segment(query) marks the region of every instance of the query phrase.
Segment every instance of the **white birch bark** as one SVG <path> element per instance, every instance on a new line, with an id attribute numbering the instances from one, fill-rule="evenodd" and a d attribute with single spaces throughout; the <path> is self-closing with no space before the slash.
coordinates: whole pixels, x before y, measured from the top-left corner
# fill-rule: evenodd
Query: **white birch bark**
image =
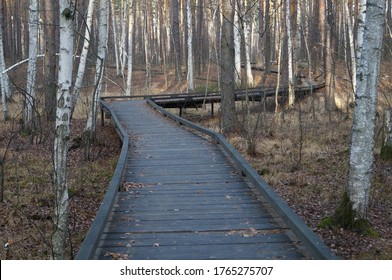
<path id="1" fill-rule="evenodd" d="M 356 62 L 358 66 L 360 62 L 359 62 L 361 55 L 363 43 L 364 30 L 365 26 L 366 14 L 366 0 L 359 0 L 359 8 L 357 22 L 357 44 L 356 49 L 357 47 L 356 58 Z"/>
<path id="2" fill-rule="evenodd" d="M 192 21 L 191 0 L 187 0 L 186 4 L 187 18 L 188 38 L 187 47 L 188 45 L 188 56 L 187 61 L 188 65 L 187 82 L 187 91 L 191 93 L 194 89 L 194 85 L 193 64 L 193 30 Z"/>
<path id="3" fill-rule="evenodd" d="M 53 175 L 55 199 L 54 216 L 54 232 L 52 236 L 53 259 L 64 259 L 66 243 L 68 219 L 68 196 L 67 173 L 68 151 L 68 145 L 70 130 L 70 120 L 72 108 L 72 98 L 71 93 L 73 61 L 73 40 L 74 40 L 72 11 L 70 9 L 72 5 L 70 0 L 60 0 L 59 5 L 60 9 L 59 13 L 60 17 L 60 41 L 59 60 L 58 87 L 56 96 L 57 100 L 54 149 L 54 175 Z"/>
<path id="4" fill-rule="evenodd" d="M 108 30 L 108 0 L 100 0 L 99 3 L 98 19 L 99 23 L 98 29 L 98 38 L 97 57 L 96 62 L 95 85 L 91 106 L 89 112 L 85 130 L 90 141 L 92 141 L 95 135 L 96 128 L 96 124 L 97 112 L 99 102 L 102 92 L 102 79 L 104 71 L 107 50 Z M 86 145 L 90 146 L 90 142 Z"/>
<path id="5" fill-rule="evenodd" d="M 384 130 L 385 128 L 384 137 L 384 141 L 383 146 L 386 147 L 392 148 L 392 108 L 389 108 L 385 110 L 385 117 L 384 115 L 385 120 L 384 121 L 385 125 Z"/>
<path id="6" fill-rule="evenodd" d="M 171 46 L 171 37 L 172 39 L 171 30 L 171 17 L 169 5 L 168 0 L 165 0 L 164 6 L 165 12 L 165 16 L 166 38 L 166 53 L 167 59 L 171 51 L 172 47 Z"/>
<path id="7" fill-rule="evenodd" d="M 123 17 L 121 31 L 122 31 L 121 36 L 121 45 L 120 49 L 121 61 L 121 74 L 124 75 L 125 68 L 127 55 L 126 52 L 126 40 L 127 30 L 126 26 L 127 18 L 127 0 L 124 0 L 123 3 Z"/>
<path id="8" fill-rule="evenodd" d="M 85 31 L 83 47 L 82 52 L 80 56 L 80 60 L 78 68 L 78 70 L 75 82 L 73 94 L 73 99 L 74 107 L 79 97 L 82 85 L 86 66 L 87 58 L 90 46 L 91 30 L 93 15 L 94 8 L 95 4 L 95 0 L 90 0 L 89 2 L 87 15 L 86 22 L 86 27 Z"/>
<path id="9" fill-rule="evenodd" d="M 252 72 L 251 67 L 251 52 L 250 31 L 250 26 L 251 28 L 250 19 L 250 13 L 251 15 L 250 9 L 248 9 L 247 1 L 245 0 L 245 6 L 247 13 L 244 15 L 245 19 L 243 23 L 244 32 L 244 36 L 245 56 L 245 65 L 246 69 L 247 85 L 252 87 L 254 85 L 254 81 Z"/>
<path id="10" fill-rule="evenodd" d="M 343 0 L 344 9 L 347 28 L 349 40 L 350 52 L 351 57 L 352 73 L 352 78 L 351 76 L 353 91 L 353 98 L 355 99 L 356 93 L 355 95 L 355 91 L 357 87 L 357 82 L 356 78 L 357 74 L 357 69 L 356 52 L 354 40 L 354 36 L 353 25 L 349 10 L 348 4 L 346 0 Z"/>
<path id="11" fill-rule="evenodd" d="M 116 20 L 116 12 L 114 4 L 114 0 L 110 0 L 111 9 L 112 13 L 112 18 L 113 36 L 115 56 L 116 66 L 116 71 L 117 75 L 120 75 L 120 66 L 118 48 L 117 27 Z"/>
<path id="12" fill-rule="evenodd" d="M 282 69 L 281 65 L 283 48 L 283 38 L 282 25 L 279 25 L 279 29 L 277 30 L 278 34 L 278 55 L 277 60 L 278 68 L 277 79 L 277 83 L 275 93 L 275 117 L 277 120 L 279 109 L 279 94 L 280 84 Z M 276 16 L 279 19 L 283 18 L 281 12 L 282 14 L 282 8 L 278 7 L 276 11 Z"/>
<path id="13" fill-rule="evenodd" d="M 2 28 L 3 20 L 3 12 L 4 11 L 0 10 L 0 81 L 2 100 L 2 107 L 4 118 L 4 119 L 8 119 L 9 117 L 7 102 L 7 98 L 10 98 L 11 94 L 11 89 L 8 74 L 5 72 L 6 68 L 5 58 L 4 54 L 3 35 L 3 26 Z"/>
<path id="14" fill-rule="evenodd" d="M 233 26 L 234 38 L 234 68 L 235 74 L 234 72 L 235 84 L 238 89 L 239 88 L 241 87 L 241 36 L 240 32 L 239 13 L 239 6 L 237 3 L 234 8 L 234 22 Z"/>
<path id="15" fill-rule="evenodd" d="M 128 26 L 128 62 L 126 92 L 125 96 L 131 96 L 132 79 L 133 61 L 133 40 L 134 20 L 134 12 L 133 14 L 134 9 L 133 4 L 133 0 L 128 0 L 129 9 Z"/>
<path id="16" fill-rule="evenodd" d="M 376 118 L 377 93 L 380 71 L 380 65 L 385 18 L 386 7 L 385 0 L 368 0 L 362 53 L 358 70 L 357 83 L 352 134 L 349 175 L 347 192 L 357 219 L 366 219 L 369 200 L 369 193 L 371 186 L 375 141 L 374 141 Z"/>
<path id="17" fill-rule="evenodd" d="M 24 126 L 34 130 L 34 117 L 35 95 L 36 73 L 37 64 L 38 46 L 38 36 L 39 14 L 39 5 L 38 0 L 30 0 L 29 13 L 29 56 L 27 76 L 26 94 L 25 98 L 24 117 Z"/>
<path id="18" fill-rule="evenodd" d="M 153 31 L 153 35 L 154 41 L 153 39 L 154 45 L 153 47 L 154 51 L 154 56 L 159 63 L 161 63 L 160 44 L 161 44 L 160 40 L 161 36 L 160 33 L 161 23 L 159 9 L 157 0 L 152 0 L 152 15 Z"/>
<path id="19" fill-rule="evenodd" d="M 144 22 L 143 30 L 144 44 L 145 57 L 146 73 L 146 87 L 148 90 L 151 86 L 151 51 L 149 33 L 149 13 L 148 9 L 147 0 L 143 0 L 143 5 L 142 10 L 143 8 Z"/>
<path id="20" fill-rule="evenodd" d="M 296 71 L 298 70 L 298 63 L 300 60 L 301 56 L 302 42 L 301 38 L 302 34 L 302 13 L 301 4 L 298 0 L 296 6 L 296 27 L 293 41 L 295 42 L 295 46 L 293 52 L 294 52 L 293 59 L 294 57 L 294 62 L 297 64 L 295 72 Z"/>
<path id="21" fill-rule="evenodd" d="M 286 24 L 286 32 L 288 44 L 288 73 L 289 79 L 288 83 L 289 89 L 289 99 L 288 104 L 289 106 L 293 106 L 295 101 L 294 82 L 293 67 L 293 55 L 292 40 L 291 31 L 290 10 L 290 0 L 286 0 L 286 20 L 285 18 Z"/>

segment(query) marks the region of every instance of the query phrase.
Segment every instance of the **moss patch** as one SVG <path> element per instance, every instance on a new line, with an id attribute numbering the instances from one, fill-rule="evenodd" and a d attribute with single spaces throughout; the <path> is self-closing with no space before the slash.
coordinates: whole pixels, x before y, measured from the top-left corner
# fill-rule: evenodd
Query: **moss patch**
<path id="1" fill-rule="evenodd" d="M 380 236 L 371 226 L 368 220 L 364 219 L 356 219 L 356 212 L 352 208 L 352 204 L 347 193 L 348 192 L 344 192 L 342 200 L 340 204 L 336 210 L 334 216 L 329 219 L 325 217 L 322 221 L 319 226 L 327 226 L 333 228 L 338 227 L 357 232 L 365 236 L 369 236 L 377 238 Z"/>
<path id="2" fill-rule="evenodd" d="M 383 160 L 392 161 L 392 146 L 388 145 L 384 145 L 381 149 L 381 151 L 380 155 Z"/>

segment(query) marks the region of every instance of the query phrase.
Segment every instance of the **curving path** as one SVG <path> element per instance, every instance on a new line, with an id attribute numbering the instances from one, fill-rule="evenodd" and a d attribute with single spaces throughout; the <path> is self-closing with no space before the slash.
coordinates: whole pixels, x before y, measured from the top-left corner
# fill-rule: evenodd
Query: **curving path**
<path id="1" fill-rule="evenodd" d="M 303 243 L 298 233 L 274 207 L 249 177 L 239 170 L 231 155 L 212 139 L 178 124 L 159 113 L 144 101 L 132 100 L 110 103 L 110 110 L 129 135 L 128 153 L 120 189 L 115 191 L 113 204 L 102 229 L 96 234 L 89 233 L 86 243 L 96 242 L 88 254 L 80 253 L 76 258 L 109 259 L 288 259 L 334 258 L 322 242 L 312 235 L 313 246 L 320 247 L 321 255 L 314 254 L 314 248 L 309 249 L 307 242 Z M 82 244 L 81 252 L 85 250 Z"/>

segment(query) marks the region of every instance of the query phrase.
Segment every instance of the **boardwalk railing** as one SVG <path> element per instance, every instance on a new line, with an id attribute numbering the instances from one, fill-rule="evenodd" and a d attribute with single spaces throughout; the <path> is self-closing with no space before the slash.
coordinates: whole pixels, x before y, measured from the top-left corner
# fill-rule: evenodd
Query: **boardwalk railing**
<path id="1" fill-rule="evenodd" d="M 210 137 L 220 145 L 235 162 L 237 167 L 261 192 L 265 199 L 269 201 L 275 210 L 285 221 L 292 230 L 316 259 L 338 259 L 325 244 L 321 240 L 299 217 L 286 203 L 283 199 L 278 196 L 274 191 L 230 144 L 222 135 L 200 126 L 185 119 L 177 116 L 167 111 L 158 105 L 153 100 L 147 98 L 147 102 L 155 109 L 162 113 L 162 114 L 178 123 L 202 133 Z M 121 125 L 116 115 L 112 113 L 110 107 L 101 99 L 101 107 L 110 115 L 115 126 L 118 134 L 122 141 L 122 149 L 114 175 L 110 183 L 108 190 L 98 211 L 95 219 L 89 230 L 85 239 L 75 259 L 91 259 L 99 243 L 99 237 L 103 231 L 109 215 L 110 210 L 114 203 L 115 196 L 119 188 L 122 183 L 128 152 L 129 141 L 128 134 Z M 118 99 L 118 96 L 113 99 Z"/>
<path id="2" fill-rule="evenodd" d="M 101 107 L 111 116 L 117 132 L 122 142 L 122 148 L 114 174 L 109 184 L 109 187 L 99 208 L 95 218 L 75 259 L 91 259 L 98 245 L 99 237 L 102 233 L 109 216 L 110 210 L 112 207 L 117 193 L 122 183 L 126 162 L 128 156 L 129 138 L 128 134 L 120 123 L 116 115 L 112 113 L 111 109 L 106 103 L 101 101 Z"/>
<path id="3" fill-rule="evenodd" d="M 283 199 L 279 197 L 276 193 L 260 176 L 239 153 L 225 138 L 223 135 L 200 126 L 192 122 L 166 111 L 151 100 L 146 100 L 150 105 L 167 117 L 178 123 L 198 131 L 209 136 L 219 144 L 235 162 L 237 167 L 242 173 L 242 174 L 250 179 L 253 184 L 260 189 L 265 199 L 266 199 L 270 202 L 274 209 L 284 220 L 312 254 L 316 259 L 338 259 L 323 242 L 304 222 L 286 203 Z"/>

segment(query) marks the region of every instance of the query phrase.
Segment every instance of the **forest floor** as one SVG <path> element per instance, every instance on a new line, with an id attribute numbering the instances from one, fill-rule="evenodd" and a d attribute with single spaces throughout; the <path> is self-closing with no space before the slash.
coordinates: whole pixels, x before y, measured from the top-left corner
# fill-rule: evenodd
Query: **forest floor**
<path id="1" fill-rule="evenodd" d="M 43 124 L 46 128 L 37 134 L 31 145 L 32 138 L 24 131 L 19 129 L 20 124 L 10 120 L 5 124 L 2 120 L 0 129 L 1 133 L 0 141 L 1 149 L 0 158 L 4 159 L 4 171 L 3 175 L 4 183 L 4 201 L 0 205 L 0 234 L 1 240 L 0 259 L 50 259 L 52 255 L 51 250 L 51 236 L 53 232 L 53 224 L 52 219 L 54 195 L 52 186 L 53 170 L 52 158 L 53 146 L 52 124 Z M 80 119 L 73 119 L 71 131 L 71 142 L 68 167 L 69 203 L 67 253 L 67 259 L 73 259 L 77 252 L 94 218 L 108 186 L 116 165 L 121 143 L 113 126 L 97 127 L 97 139 L 92 148 L 90 160 L 85 160 L 84 149 L 80 144 L 80 137 L 85 126 L 85 121 Z"/>
<path id="2" fill-rule="evenodd" d="M 344 259 L 392 259 L 392 162 L 383 161 L 379 156 L 382 114 L 378 117 L 376 154 L 374 176 L 369 211 L 369 218 L 373 231 L 371 236 L 334 227 L 323 227 L 323 221 L 333 214 L 341 198 L 347 179 L 352 115 L 344 109 L 329 111 L 325 109 L 325 92 L 322 90 L 311 96 L 303 97 L 292 110 L 282 110 L 277 118 L 274 113 L 273 105 L 267 102 L 266 106 L 256 103 L 247 104 L 242 102 L 237 103 L 238 118 L 243 128 L 229 137 L 230 141 L 259 173 L 338 256 Z M 0 204 L 0 234 L 3 244 L 9 242 L 9 250 L 1 249 L 0 259 L 47 259 L 51 257 L 50 238 L 52 232 L 51 213 L 53 205 L 52 180 L 52 164 L 53 136 L 50 129 L 43 130 L 41 135 L 31 145 L 31 137 L 20 129 L 21 103 L 15 102 L 13 121 L 5 122 L 1 121 L 0 134 L 1 159 L 4 155 L 4 202 Z M 107 187 L 116 164 L 120 143 L 109 121 L 105 127 L 98 129 L 92 160 L 84 160 L 84 149 L 80 145 L 80 137 L 85 126 L 86 106 L 88 99 L 87 94 L 81 97 L 81 105 L 74 111 L 77 117 L 73 118 L 69 168 L 70 200 L 68 258 L 74 257 L 94 217 Z M 135 71 L 133 79 L 133 94 L 172 92 L 182 92 L 186 89 L 183 84 L 165 82 L 173 80 L 173 76 L 164 79 L 163 73 L 155 73 L 150 90 L 145 89 L 144 71 Z M 211 116 L 208 110 L 187 109 L 184 116 L 220 133 L 219 115 Z M 202 92 L 216 89 L 217 76 L 204 76 L 196 81 L 197 91 Z M 106 95 L 120 95 L 122 78 L 112 75 L 111 80 L 117 82 L 105 86 Z M 382 93 L 388 92 L 388 86 L 392 84 L 387 75 L 382 75 L 383 86 Z M 255 153 L 248 155 L 247 150 L 249 141 L 255 144 Z M 274 84 L 274 75 L 270 75 L 265 82 L 266 86 Z M 262 76 L 255 72 L 256 82 L 260 82 Z M 339 84 L 338 90 L 344 91 L 343 86 Z"/>

